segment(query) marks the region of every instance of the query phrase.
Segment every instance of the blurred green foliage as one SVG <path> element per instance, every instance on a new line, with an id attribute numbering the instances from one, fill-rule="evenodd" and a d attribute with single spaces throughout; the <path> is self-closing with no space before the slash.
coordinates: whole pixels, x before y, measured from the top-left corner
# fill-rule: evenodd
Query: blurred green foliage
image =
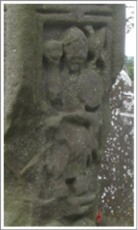
<path id="1" fill-rule="evenodd" d="M 125 56 L 125 66 L 132 81 L 134 81 L 134 57 Z"/>

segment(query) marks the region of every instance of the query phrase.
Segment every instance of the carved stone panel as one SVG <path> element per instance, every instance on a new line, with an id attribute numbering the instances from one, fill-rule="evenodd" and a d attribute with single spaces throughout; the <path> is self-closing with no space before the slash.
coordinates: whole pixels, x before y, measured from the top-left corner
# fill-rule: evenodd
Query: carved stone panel
<path id="1" fill-rule="evenodd" d="M 104 148 L 110 122 L 110 115 L 108 99 L 109 97 L 109 91 L 118 72 L 121 70 L 123 61 L 124 17 L 124 5 L 97 4 L 83 5 L 74 4 L 70 5 L 64 4 L 39 4 L 41 5 L 29 6 L 33 13 L 32 19 L 37 23 L 34 29 L 36 36 L 33 47 L 32 64 L 25 67 L 30 70 L 33 66 L 34 76 L 29 71 L 29 80 L 26 84 L 20 84 L 12 102 L 14 108 L 11 114 L 9 110 L 10 124 L 6 130 L 5 139 L 6 146 L 5 157 L 6 171 L 5 175 L 10 175 L 14 174 L 16 187 L 21 183 L 27 191 L 22 199 L 22 203 L 28 202 L 30 209 L 29 213 L 30 217 L 28 225 L 35 226 L 95 226 L 95 221 L 97 209 L 97 199 L 99 191 L 97 178 L 100 161 Z M 28 92 L 32 92 L 31 107 L 26 106 L 30 97 Z M 23 53 L 27 52 L 27 47 L 31 40 L 28 41 L 25 45 Z M 26 225 L 25 218 L 21 224 L 15 222 L 13 225 Z M 25 83 L 25 77 L 22 78 L 23 83 Z M 115 59 L 120 60 L 118 64 Z M 24 36 L 29 36 L 26 32 Z M 24 62 L 25 56 L 22 57 Z M 121 49 L 117 48 L 121 45 Z M 8 225 L 12 225 L 11 221 Z"/>

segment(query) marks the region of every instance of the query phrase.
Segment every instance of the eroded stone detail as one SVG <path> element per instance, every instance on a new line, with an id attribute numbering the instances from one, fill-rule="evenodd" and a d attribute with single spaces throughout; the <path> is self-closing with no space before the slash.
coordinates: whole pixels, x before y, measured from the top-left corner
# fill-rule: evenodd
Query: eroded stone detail
<path id="1" fill-rule="evenodd" d="M 113 6 L 99 5 L 82 6 L 80 5 L 58 5 L 57 7 L 53 5 L 42 5 L 36 8 L 37 16 L 40 24 L 41 32 L 39 35 L 39 41 L 40 53 L 39 51 L 40 68 L 38 72 L 39 81 L 35 82 L 35 89 L 40 89 L 40 93 L 31 110 L 27 110 L 24 106 L 21 109 L 22 112 L 18 120 L 15 116 L 13 126 L 11 125 L 6 134 L 6 144 L 7 142 L 5 162 L 7 167 L 27 189 L 27 191 L 23 200 L 30 205 L 30 223 L 27 225 L 36 226 L 95 226 L 95 219 L 97 208 L 98 184 L 97 178 L 100 161 L 102 155 L 110 121 L 108 99 L 112 81 L 116 77 L 111 73 L 112 67 L 111 60 L 114 54 L 110 48 L 113 43 L 112 37 L 114 32 L 111 28 L 113 16 Z M 19 97 L 24 101 L 24 94 L 21 87 Z M 11 160 L 14 155 L 16 161 Z M 119 58 L 122 54 L 118 53 Z"/>
<path id="2" fill-rule="evenodd" d="M 54 216 L 62 222 L 73 224 L 83 216 L 90 215 L 90 219 L 94 221 L 95 215 L 94 209 L 96 208 L 97 190 L 97 164 L 100 158 L 100 152 L 102 149 L 101 140 L 96 138 L 101 136 L 103 122 L 102 115 L 102 100 L 104 93 L 104 88 L 101 76 L 94 65 L 97 58 L 95 55 L 88 59 L 89 44 L 86 36 L 82 30 L 77 27 L 71 27 L 61 33 L 61 41 L 50 40 L 44 42 L 44 57 L 43 61 L 46 92 L 45 102 L 49 109 L 45 113 L 45 123 L 46 139 L 52 146 L 44 152 L 42 159 L 40 177 L 39 187 L 36 202 L 33 212 L 34 225 L 47 223 L 42 221 Z M 38 210 L 39 205 L 39 220 L 37 219 L 35 210 Z M 58 205 L 58 213 L 53 211 Z M 51 201 L 46 203 L 47 198 Z"/>

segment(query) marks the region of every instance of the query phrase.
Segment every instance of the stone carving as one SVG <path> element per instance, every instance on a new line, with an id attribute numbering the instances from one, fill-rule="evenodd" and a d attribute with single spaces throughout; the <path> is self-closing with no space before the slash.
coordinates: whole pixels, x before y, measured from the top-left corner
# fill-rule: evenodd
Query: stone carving
<path id="1" fill-rule="evenodd" d="M 27 122 L 20 123 L 15 119 L 14 127 L 12 124 L 6 134 L 6 139 L 7 147 L 5 156 L 6 167 L 21 181 L 27 186 L 27 193 L 23 199 L 23 202 L 28 202 L 30 209 L 30 221 L 28 225 L 35 226 L 95 226 L 95 218 L 97 210 L 98 186 L 97 176 L 101 158 L 108 130 L 109 118 L 110 120 L 108 102 L 109 92 L 115 72 L 120 70 L 121 64 L 119 68 L 113 70 L 112 76 L 110 59 L 113 55 L 110 49 L 112 42 L 111 35 L 113 32 L 110 28 L 113 11 L 113 7 L 93 5 L 88 6 L 74 5 L 41 5 L 36 7 L 36 13 L 40 21 L 39 29 L 41 30 L 38 37 L 39 45 L 38 53 L 40 66 L 38 78 L 41 81 L 36 81 L 32 83 L 34 92 L 40 91 L 39 95 L 33 104 L 33 110 L 29 111 L 23 105 L 22 110 L 29 114 Z M 10 162 L 11 156 L 16 156 L 17 167 L 14 169 L 15 164 Z M 18 130 L 19 135 L 10 136 L 13 128 Z M 20 116 L 19 121 L 23 120 L 24 116 Z M 19 98 L 24 98 L 22 93 Z M 119 57 L 124 53 L 118 53 Z M 35 105 L 37 109 L 35 112 Z"/>
<path id="2" fill-rule="evenodd" d="M 44 64 L 44 69 L 46 66 L 46 73 L 45 78 L 46 90 L 45 88 L 46 94 L 46 98 L 49 98 L 50 102 L 55 106 L 56 106 L 60 103 L 61 85 L 61 80 L 59 67 L 60 63 L 61 56 L 63 55 L 62 47 L 62 43 L 58 41 L 54 40 L 49 40 L 51 41 L 46 41 L 44 44 L 44 59 L 45 57 Z"/>
<path id="3" fill-rule="evenodd" d="M 100 146 L 101 140 L 97 140 L 97 136 L 100 138 L 102 126 L 102 109 L 100 108 L 104 92 L 102 80 L 99 74 L 92 67 L 91 60 L 87 61 L 88 51 L 88 40 L 83 31 L 76 27 L 72 27 L 62 33 L 63 61 L 62 69 L 59 68 L 59 57 L 60 59 L 62 54 L 61 47 L 61 43 L 52 40 L 46 44 L 44 42 L 44 56 L 48 59 L 47 84 L 47 92 L 49 93 L 46 98 L 50 101 L 53 111 L 52 116 L 47 116 L 45 120 L 46 138 L 51 143 L 51 147 L 47 150 L 45 152 L 42 158 L 40 177 L 44 176 L 39 184 L 39 187 L 35 206 L 33 212 L 34 224 L 46 224 L 46 220 L 54 216 L 62 222 L 69 223 L 72 225 L 78 220 L 87 214 L 87 218 L 90 214 L 90 222 L 92 226 L 93 224 L 95 216 L 94 207 L 96 207 L 97 191 L 97 179 L 96 175 L 100 152 L 103 146 Z M 57 49 L 53 50 L 53 45 L 59 46 L 60 51 L 58 54 Z M 38 206 L 39 208 L 39 221 L 36 217 L 36 209 L 38 213 Z M 60 110 L 54 107 L 57 106 L 60 101 Z M 58 213 L 52 210 L 58 206 Z M 47 204 L 47 199 L 51 200 Z M 56 101 L 55 105 L 53 104 L 54 100 Z"/>

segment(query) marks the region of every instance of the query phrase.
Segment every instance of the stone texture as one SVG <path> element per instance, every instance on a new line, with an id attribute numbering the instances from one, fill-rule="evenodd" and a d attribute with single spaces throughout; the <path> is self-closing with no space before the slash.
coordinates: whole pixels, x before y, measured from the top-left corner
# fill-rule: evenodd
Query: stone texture
<path id="1" fill-rule="evenodd" d="M 5 134 L 10 127 L 11 122 L 13 123 L 15 119 L 14 116 L 17 113 L 14 111 L 19 109 L 21 115 L 21 109 L 23 114 L 23 110 L 29 109 L 31 110 L 35 102 L 33 96 L 36 92 L 34 94 L 35 88 L 35 84 L 37 77 L 37 73 L 36 75 L 37 67 L 36 61 L 34 58 L 36 51 L 35 43 L 36 35 L 36 31 L 35 21 L 35 14 L 33 5 L 28 6 L 26 5 L 8 5 L 7 7 L 5 20 L 6 22 L 5 35 L 6 33 L 5 44 L 6 59 L 5 76 L 5 102 L 6 106 L 4 107 L 5 111 Z M 34 68 L 36 64 L 36 70 Z M 34 82 L 34 84 L 31 83 Z"/>
<path id="2" fill-rule="evenodd" d="M 95 219 L 97 211 L 97 202 L 99 191 L 98 178 L 97 178 L 101 157 L 104 152 L 105 143 L 110 124 L 109 101 L 109 92 L 116 75 L 122 68 L 124 53 L 124 28 L 125 22 L 124 5 L 67 5 L 48 5 L 44 4 L 38 5 L 9 5 L 6 8 L 6 64 L 5 87 L 5 225 L 10 226 L 95 226 Z M 25 211 L 29 209 L 27 217 Z M 12 214 L 11 209 L 16 209 Z"/>

